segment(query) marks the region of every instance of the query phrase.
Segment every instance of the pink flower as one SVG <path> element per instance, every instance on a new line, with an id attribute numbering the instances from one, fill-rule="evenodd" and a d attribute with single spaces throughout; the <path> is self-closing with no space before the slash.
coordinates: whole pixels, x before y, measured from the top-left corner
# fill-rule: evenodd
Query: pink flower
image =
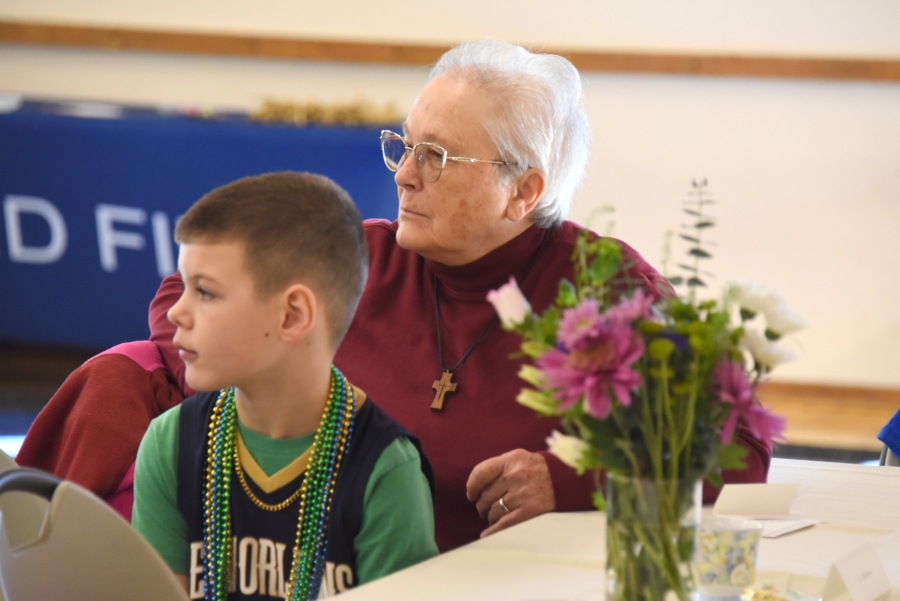
<path id="1" fill-rule="evenodd" d="M 754 436 L 769 445 L 775 438 L 780 438 L 785 426 L 785 420 L 769 411 L 754 398 L 752 387 L 742 367 L 734 361 L 723 360 L 715 367 L 714 380 L 714 392 L 719 400 L 733 405 L 732 409 L 723 425 L 721 439 L 723 444 L 730 442 L 739 420 L 746 424 Z"/>
<path id="2" fill-rule="evenodd" d="M 559 324 L 558 339 L 568 351 L 576 351 L 582 348 L 598 335 L 605 322 L 615 322 L 624 325 L 629 325 L 638 319 L 650 317 L 649 310 L 653 303 L 653 299 L 645 295 L 642 290 L 637 290 L 632 298 L 625 299 L 604 313 L 600 313 L 598 301 L 591 299 L 585 299 L 576 307 L 564 310 Z"/>
<path id="3" fill-rule="evenodd" d="M 747 423 L 753 435 L 770 446 L 774 440 L 782 440 L 784 431 L 786 427 L 786 422 L 784 418 L 771 412 L 759 403 L 755 403 L 743 416 L 745 423 Z"/>
<path id="4" fill-rule="evenodd" d="M 559 324 L 558 339 L 568 350 L 577 350 L 582 347 L 588 339 L 596 335 L 604 320 L 600 313 L 597 301 L 592 299 L 584 299 L 577 307 L 564 310 Z"/>
<path id="5" fill-rule="evenodd" d="M 579 328 L 580 333 L 591 332 L 572 342 L 576 349 L 558 348 L 549 350 L 537 360 L 537 367 L 543 371 L 546 377 L 545 388 L 556 389 L 556 396 L 560 401 L 560 408 L 566 409 L 585 397 L 589 413 L 599 419 L 605 419 L 609 414 L 614 398 L 624 405 L 631 405 L 630 392 L 642 383 L 640 375 L 630 367 L 644 353 L 644 343 L 640 336 L 627 324 L 606 318 L 587 329 Z"/>
<path id="6" fill-rule="evenodd" d="M 628 323 L 632 323 L 640 318 L 651 318 L 650 309 L 654 302 L 654 299 L 645 295 L 641 289 L 637 289 L 633 297 L 624 299 L 617 305 L 609 309 L 606 314 L 610 319 Z"/>

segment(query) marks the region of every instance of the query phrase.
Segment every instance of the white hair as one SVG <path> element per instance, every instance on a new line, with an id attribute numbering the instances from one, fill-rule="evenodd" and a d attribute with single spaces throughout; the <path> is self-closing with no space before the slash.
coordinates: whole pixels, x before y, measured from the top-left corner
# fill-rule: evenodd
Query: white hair
<path id="1" fill-rule="evenodd" d="M 502 99 L 497 105 L 497 109 L 484 120 L 483 127 L 497 148 L 501 159 L 514 165 L 505 170 L 508 182 L 533 167 L 543 171 L 547 178 L 547 189 L 534 211 L 535 224 L 545 228 L 557 226 L 567 217 L 575 190 L 580 186 L 588 158 L 590 135 L 590 127 L 584 110 L 581 78 L 576 68 L 566 59 L 558 55 L 533 53 L 519 46 L 496 40 L 463 43 L 451 49 L 441 57 L 431 70 L 430 79 L 452 71 L 469 82 Z"/>

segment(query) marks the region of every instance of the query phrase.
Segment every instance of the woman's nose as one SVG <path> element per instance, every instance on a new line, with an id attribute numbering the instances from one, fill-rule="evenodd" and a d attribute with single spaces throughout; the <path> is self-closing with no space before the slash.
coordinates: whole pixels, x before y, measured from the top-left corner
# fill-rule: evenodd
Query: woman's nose
<path id="1" fill-rule="evenodd" d="M 422 188 L 423 182 L 415 158 L 410 151 L 408 151 L 395 174 L 395 183 L 400 187 L 410 190 L 416 190 Z"/>

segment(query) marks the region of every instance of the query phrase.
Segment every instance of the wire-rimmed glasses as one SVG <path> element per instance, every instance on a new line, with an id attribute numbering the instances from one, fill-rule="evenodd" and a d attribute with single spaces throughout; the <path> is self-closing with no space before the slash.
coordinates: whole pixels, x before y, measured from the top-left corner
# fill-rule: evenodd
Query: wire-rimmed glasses
<path id="1" fill-rule="evenodd" d="M 507 162 L 466 157 L 448 156 L 447 150 L 436 144 L 428 142 L 421 142 L 412 146 L 406 143 L 402 136 L 390 130 L 382 130 L 381 135 L 381 145 L 385 164 L 390 171 L 395 172 L 399 170 L 410 151 L 415 158 L 420 175 L 425 182 L 432 183 L 438 180 L 447 161 L 451 161 L 468 163 L 483 162 L 501 165 L 511 165 Z"/>

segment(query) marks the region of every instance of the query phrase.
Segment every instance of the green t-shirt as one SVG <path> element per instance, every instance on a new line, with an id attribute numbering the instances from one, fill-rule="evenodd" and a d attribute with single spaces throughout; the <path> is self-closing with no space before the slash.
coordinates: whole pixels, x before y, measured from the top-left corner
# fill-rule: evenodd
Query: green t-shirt
<path id="1" fill-rule="evenodd" d="M 434 538 L 433 505 L 427 480 L 421 470 L 419 453 L 409 440 L 401 437 L 387 446 L 374 466 L 365 491 L 362 527 L 354 542 L 359 585 L 437 555 L 438 551 Z M 177 508 L 176 475 L 180 406 L 176 406 L 153 420 L 140 445 L 135 471 L 133 525 L 155 548 L 176 574 L 188 575 L 190 564 L 190 546 L 187 523 Z M 312 445 L 314 434 L 288 439 L 274 439 L 253 431 L 239 422 L 240 434 L 252 456 L 267 475 L 274 474 L 292 462 Z"/>

